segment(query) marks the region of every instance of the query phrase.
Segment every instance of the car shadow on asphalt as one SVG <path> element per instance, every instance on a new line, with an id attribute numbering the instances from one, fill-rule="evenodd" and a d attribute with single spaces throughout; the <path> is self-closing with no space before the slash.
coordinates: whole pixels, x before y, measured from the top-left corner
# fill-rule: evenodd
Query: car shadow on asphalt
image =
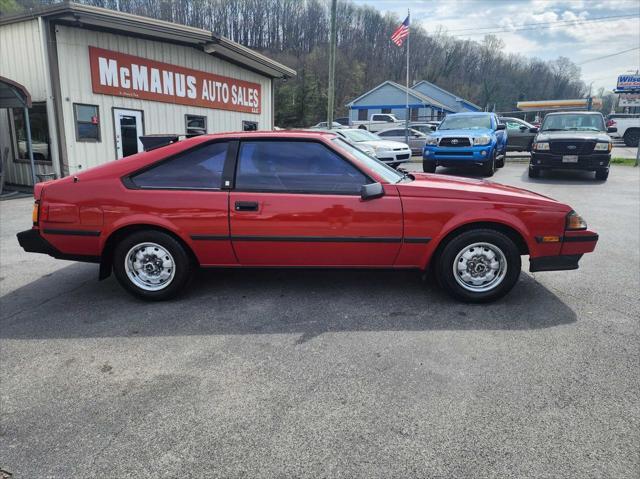
<path id="1" fill-rule="evenodd" d="M 524 170 L 521 176 L 522 181 L 526 183 L 539 184 L 579 185 L 596 185 L 603 184 L 607 181 L 599 180 L 594 179 L 594 172 L 577 170 L 553 170 L 541 171 L 539 178 L 530 178 L 528 175 L 528 167 L 524 169 Z"/>
<path id="2" fill-rule="evenodd" d="M 524 272 L 515 288 L 504 298 L 494 303 L 477 305 L 456 302 L 430 283 L 423 281 L 418 271 L 352 270 L 267 270 L 259 269 L 227 270 L 200 270 L 185 294 L 172 301 L 149 303 L 131 297 L 121 289 L 113 277 L 99 283 L 95 265 L 72 264 L 5 295 L 0 320 L 0 338 L 21 339 L 132 337 L 151 336 L 254 334 L 298 334 L 302 343 L 325 332 L 463 330 L 526 330 L 546 328 L 573 323 L 576 319 L 576 313 L 551 291 Z"/>

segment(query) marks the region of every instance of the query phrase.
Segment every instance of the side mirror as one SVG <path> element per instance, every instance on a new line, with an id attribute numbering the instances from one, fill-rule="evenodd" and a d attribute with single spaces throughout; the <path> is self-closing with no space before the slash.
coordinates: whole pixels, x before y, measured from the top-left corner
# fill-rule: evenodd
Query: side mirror
<path id="1" fill-rule="evenodd" d="M 498 124 L 496 129 L 497 131 L 500 130 L 504 130 L 506 129 L 506 125 L 504 124 Z"/>
<path id="2" fill-rule="evenodd" d="M 529 127 L 529 132 L 532 133 L 537 134 L 539 132 L 539 128 L 537 127 L 531 127 L 530 129 Z"/>
<path id="3" fill-rule="evenodd" d="M 368 184 L 361 186 L 361 200 L 369 200 L 381 197 L 384 195 L 384 190 L 382 184 L 378 182 L 374 183 Z"/>
<path id="4" fill-rule="evenodd" d="M 525 132 L 527 129 L 527 127 L 523 125 L 522 125 L 519 127 L 520 131 Z"/>
<path id="5" fill-rule="evenodd" d="M 617 127 L 608 127 L 607 130 L 608 133 L 614 133 L 618 131 Z"/>

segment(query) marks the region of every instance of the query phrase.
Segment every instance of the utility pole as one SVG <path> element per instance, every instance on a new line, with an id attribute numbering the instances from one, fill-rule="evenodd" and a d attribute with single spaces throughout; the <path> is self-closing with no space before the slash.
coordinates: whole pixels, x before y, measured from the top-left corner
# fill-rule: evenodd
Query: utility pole
<path id="1" fill-rule="evenodd" d="M 330 39 L 329 56 L 329 70 L 328 93 L 327 118 L 327 128 L 331 130 L 333 126 L 334 114 L 335 92 L 335 72 L 336 50 L 337 37 L 336 22 L 337 0 L 332 0 L 331 5 Z"/>

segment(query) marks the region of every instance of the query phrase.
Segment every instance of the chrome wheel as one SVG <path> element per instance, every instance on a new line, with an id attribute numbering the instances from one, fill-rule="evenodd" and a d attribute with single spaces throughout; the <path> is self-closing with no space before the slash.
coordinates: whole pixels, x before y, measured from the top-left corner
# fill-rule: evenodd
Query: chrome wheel
<path id="1" fill-rule="evenodd" d="M 136 286 L 146 291 L 158 291 L 167 287 L 173 281 L 175 274 L 175 262 L 170 252 L 159 244 L 148 242 L 135 245 L 130 249 L 125 257 L 125 270 L 128 277 Z"/>
<path id="2" fill-rule="evenodd" d="M 488 291 L 494 289 L 504 280 L 507 270 L 507 260 L 502 250 L 496 246 L 490 243 L 478 242 L 465 247 L 457 255 L 453 263 L 453 271 L 454 277 L 458 284 L 469 291 L 478 293 Z"/>

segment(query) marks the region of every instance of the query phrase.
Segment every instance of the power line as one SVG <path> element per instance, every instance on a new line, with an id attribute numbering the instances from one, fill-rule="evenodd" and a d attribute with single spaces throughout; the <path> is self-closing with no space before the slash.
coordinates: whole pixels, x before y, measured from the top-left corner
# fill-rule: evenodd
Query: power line
<path id="1" fill-rule="evenodd" d="M 573 20 L 569 22 L 549 25 L 532 26 L 524 28 L 518 28 L 508 29 L 506 28 L 498 30 L 463 34 L 457 34 L 451 36 L 458 37 L 465 37 L 470 36 L 485 35 L 497 33 L 513 33 L 523 31 L 527 31 L 541 29 L 553 28 L 563 26 L 580 25 L 590 23 L 594 23 L 598 21 L 608 21 L 612 20 L 608 18 L 602 20 L 598 19 L 584 20 L 583 21 L 577 20 Z M 620 18 L 632 18 L 637 17 L 637 15 L 628 15 Z"/>
<path id="2" fill-rule="evenodd" d="M 517 26 L 517 28 L 524 27 L 529 27 L 545 25 L 550 25 L 580 22 L 595 21 L 600 21 L 614 19 L 634 17 L 638 15 L 632 14 L 627 14 L 623 15 L 619 15 L 600 17 L 580 19 L 580 18 L 572 20 L 558 20 L 554 21 L 524 24 Z M 458 29 L 448 30 L 449 33 L 454 32 L 458 32 L 473 31 L 494 29 L 499 28 L 499 29 L 506 28 L 500 25 L 494 25 L 487 27 L 466 28 Z"/>
<path id="3" fill-rule="evenodd" d="M 622 54 L 636 50 L 640 50 L 640 47 L 636 47 L 629 49 L 602 56 L 596 57 L 577 63 L 577 65 L 580 65 L 594 61 L 602 59 L 604 59 Z"/>

